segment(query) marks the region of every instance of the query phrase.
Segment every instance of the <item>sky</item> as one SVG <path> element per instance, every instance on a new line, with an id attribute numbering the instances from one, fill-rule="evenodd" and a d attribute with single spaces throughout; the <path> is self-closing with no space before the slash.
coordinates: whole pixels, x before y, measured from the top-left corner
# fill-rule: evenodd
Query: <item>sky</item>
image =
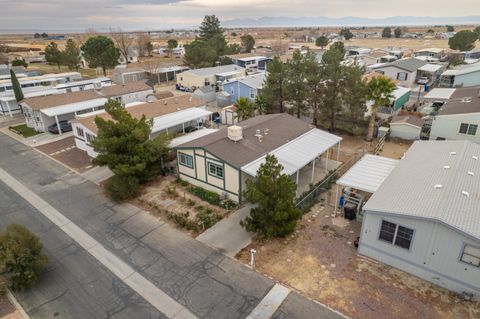
<path id="1" fill-rule="evenodd" d="M 62 30 L 83 31 L 89 28 L 101 29 L 120 28 L 127 30 L 148 30 L 198 26 L 205 14 L 215 14 L 223 21 L 241 18 L 280 17 L 293 17 L 316 16 L 339 17 L 352 16 L 366 18 L 383 18 L 393 16 L 426 16 L 443 17 L 480 15 L 479 0 L 435 0 L 431 1 L 409 0 L 265 0 L 242 0 L 238 1 L 218 0 L 58 0 L 0 0 L 0 30 Z"/>

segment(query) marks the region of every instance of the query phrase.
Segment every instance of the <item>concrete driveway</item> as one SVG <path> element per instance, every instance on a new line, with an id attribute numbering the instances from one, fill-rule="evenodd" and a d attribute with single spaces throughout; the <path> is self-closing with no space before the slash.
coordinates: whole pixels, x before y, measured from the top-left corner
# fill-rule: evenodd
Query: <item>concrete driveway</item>
<path id="1" fill-rule="evenodd" d="M 253 206 L 249 204 L 244 207 L 231 214 L 197 237 L 196 239 L 205 244 L 222 252 L 227 256 L 234 257 L 240 250 L 249 245 L 254 234 L 245 230 L 240 224 L 240 221 L 246 218 L 250 213 L 250 211 Z"/>

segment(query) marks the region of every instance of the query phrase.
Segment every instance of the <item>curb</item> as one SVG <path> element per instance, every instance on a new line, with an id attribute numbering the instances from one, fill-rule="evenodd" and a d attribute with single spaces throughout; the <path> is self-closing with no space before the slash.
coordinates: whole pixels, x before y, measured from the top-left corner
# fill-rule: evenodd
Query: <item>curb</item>
<path id="1" fill-rule="evenodd" d="M 30 317 L 24 309 L 16 299 L 15 297 L 9 289 L 7 289 L 6 292 L 7 297 L 9 300 L 15 307 L 19 312 L 24 319 L 30 319 Z"/>

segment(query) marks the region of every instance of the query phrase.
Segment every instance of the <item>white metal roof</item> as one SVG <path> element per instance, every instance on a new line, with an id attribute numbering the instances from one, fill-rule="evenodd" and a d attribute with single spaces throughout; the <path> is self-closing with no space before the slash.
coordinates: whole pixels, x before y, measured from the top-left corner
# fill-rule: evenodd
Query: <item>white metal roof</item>
<path id="1" fill-rule="evenodd" d="M 345 173 L 336 183 L 339 185 L 352 188 L 370 193 L 374 193 L 380 186 L 386 178 L 390 175 L 391 171 L 395 168 L 399 161 L 397 160 L 376 155 L 366 154 Z"/>
<path id="2" fill-rule="evenodd" d="M 450 98 L 455 91 L 457 89 L 451 88 L 434 88 L 423 97 L 426 99 L 450 99 Z"/>
<path id="3" fill-rule="evenodd" d="M 442 65 L 434 64 L 427 64 L 417 69 L 420 71 L 422 71 L 430 73 L 434 73 L 441 69 L 442 67 Z"/>
<path id="4" fill-rule="evenodd" d="M 39 111 L 50 117 L 63 115 L 86 110 L 95 108 L 96 107 L 103 106 L 108 100 L 104 98 L 97 98 L 99 99 L 94 99 L 65 105 L 43 109 Z"/>
<path id="5" fill-rule="evenodd" d="M 179 137 L 175 138 L 170 141 L 169 146 L 171 148 L 173 148 L 177 146 L 191 141 L 196 139 L 210 134 L 218 131 L 218 129 L 214 129 L 205 128 L 197 130 L 191 133 L 186 134 Z"/>
<path id="6" fill-rule="evenodd" d="M 392 93 L 393 97 L 394 95 L 395 100 L 401 98 L 401 97 L 409 92 L 411 92 L 411 90 L 410 88 L 400 87 L 402 86 L 397 86 L 395 90 Z"/>
<path id="7" fill-rule="evenodd" d="M 235 75 L 241 73 L 240 71 L 229 71 L 225 72 L 219 73 L 214 74 L 217 76 L 221 76 L 226 77 L 226 76 Z"/>
<path id="8" fill-rule="evenodd" d="M 480 187 L 480 145 L 467 141 L 415 141 L 381 186 L 372 196 L 363 208 L 366 212 L 398 215 L 416 218 L 438 221 L 473 237 L 480 239 L 480 198 L 478 194 Z"/>
<path id="9" fill-rule="evenodd" d="M 310 162 L 315 158 L 327 151 L 342 140 L 342 138 L 324 131 L 317 129 L 312 129 L 306 133 L 287 143 L 269 153 L 270 155 L 274 155 L 283 167 L 283 173 L 291 175 L 299 170 Z M 265 155 L 245 165 L 241 169 L 242 171 L 252 176 L 256 176 L 256 173 L 260 166 L 260 165 L 264 163 L 267 153 Z"/>
<path id="10" fill-rule="evenodd" d="M 152 133 L 154 133 L 191 121 L 202 118 L 207 117 L 213 113 L 201 108 L 192 107 L 192 108 L 187 109 L 165 115 L 155 118 L 154 118 L 153 122 Z"/>

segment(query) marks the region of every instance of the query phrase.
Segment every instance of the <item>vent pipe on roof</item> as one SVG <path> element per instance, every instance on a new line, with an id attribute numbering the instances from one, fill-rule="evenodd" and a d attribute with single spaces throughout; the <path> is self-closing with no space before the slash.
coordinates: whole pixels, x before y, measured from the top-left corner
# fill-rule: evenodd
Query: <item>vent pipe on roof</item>
<path id="1" fill-rule="evenodd" d="M 474 172 L 470 171 L 468 171 L 467 174 L 471 176 L 474 176 L 475 175 Z"/>
<path id="2" fill-rule="evenodd" d="M 451 154 L 449 155 L 454 155 L 458 154 L 454 151 L 449 153 Z"/>
<path id="3" fill-rule="evenodd" d="M 441 189 L 443 186 L 440 184 L 436 184 L 434 187 L 434 189 Z"/>
<path id="4" fill-rule="evenodd" d="M 446 169 L 450 169 L 450 166 L 447 165 L 442 168 Z"/>
<path id="5" fill-rule="evenodd" d="M 478 160 L 478 157 L 477 156 L 473 156 L 471 157 L 475 160 Z"/>
<path id="6" fill-rule="evenodd" d="M 469 197 L 469 193 L 466 191 L 462 191 L 462 195 L 468 197 Z"/>

